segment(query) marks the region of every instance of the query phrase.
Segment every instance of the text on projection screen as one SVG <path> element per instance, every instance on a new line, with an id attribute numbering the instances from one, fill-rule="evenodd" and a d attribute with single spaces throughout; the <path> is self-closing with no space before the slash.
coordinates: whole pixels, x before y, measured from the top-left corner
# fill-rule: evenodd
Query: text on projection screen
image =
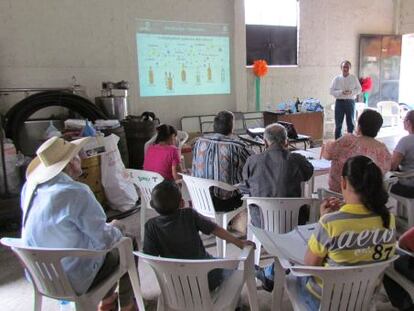
<path id="1" fill-rule="evenodd" d="M 141 97 L 187 95 L 222 94 L 230 94 L 230 78 L 229 33 L 228 25 L 220 24 L 208 24 L 173 22 L 146 20 L 137 20 L 137 28 L 136 37 L 138 64 L 138 77 Z"/>

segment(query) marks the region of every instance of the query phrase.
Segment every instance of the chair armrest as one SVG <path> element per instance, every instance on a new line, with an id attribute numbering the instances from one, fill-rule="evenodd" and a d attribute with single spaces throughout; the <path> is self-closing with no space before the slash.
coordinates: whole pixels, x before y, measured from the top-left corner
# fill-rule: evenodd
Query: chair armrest
<path id="1" fill-rule="evenodd" d="M 397 245 L 396 249 L 399 254 L 402 255 L 408 255 L 414 258 L 414 252 L 411 252 L 407 250 L 402 248 L 398 245 Z"/>
<path id="2" fill-rule="evenodd" d="M 384 179 L 389 178 L 395 177 L 400 178 L 405 178 L 414 177 L 414 170 L 410 170 L 408 171 L 403 171 L 405 172 L 397 171 L 390 171 L 385 174 Z"/>
<path id="3" fill-rule="evenodd" d="M 253 250 L 253 246 L 249 245 L 245 246 L 242 250 L 241 255 L 240 253 L 239 258 L 239 259 L 246 260 L 248 259 L 248 257 L 253 255 L 254 254 Z"/>
<path id="4" fill-rule="evenodd" d="M 229 191 L 234 191 L 238 190 L 238 188 L 234 186 L 220 181 L 215 181 L 214 179 L 214 185 L 212 186 L 218 187 L 224 190 Z"/>

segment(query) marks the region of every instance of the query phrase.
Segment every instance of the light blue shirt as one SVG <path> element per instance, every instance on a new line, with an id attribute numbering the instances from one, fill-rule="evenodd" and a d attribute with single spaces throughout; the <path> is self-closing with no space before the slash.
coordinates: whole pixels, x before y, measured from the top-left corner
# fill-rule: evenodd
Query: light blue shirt
<path id="1" fill-rule="evenodd" d="M 109 248 L 122 237 L 120 230 L 113 226 L 106 223 L 106 216 L 101 206 L 88 186 L 75 181 L 63 172 L 49 181 L 39 185 L 35 191 L 31 209 L 22 230 L 22 238 L 26 245 L 53 248 L 76 248 L 101 250 Z M 79 293 L 86 292 L 103 263 L 105 257 L 86 258 L 85 259 L 69 257 L 62 260 L 63 267 L 74 289 Z M 27 209 L 24 205 L 26 197 L 31 195 L 27 182 L 22 189 L 21 200 L 24 220 Z"/>

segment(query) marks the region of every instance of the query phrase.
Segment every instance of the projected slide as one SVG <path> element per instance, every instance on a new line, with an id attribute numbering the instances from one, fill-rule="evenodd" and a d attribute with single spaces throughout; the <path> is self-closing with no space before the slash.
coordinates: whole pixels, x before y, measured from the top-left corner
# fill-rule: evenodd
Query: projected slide
<path id="1" fill-rule="evenodd" d="M 138 72 L 141 97 L 155 96 L 193 95 L 212 94 L 230 94 L 230 70 L 228 29 L 226 25 L 197 24 L 150 21 L 144 21 L 136 35 L 138 63 Z"/>

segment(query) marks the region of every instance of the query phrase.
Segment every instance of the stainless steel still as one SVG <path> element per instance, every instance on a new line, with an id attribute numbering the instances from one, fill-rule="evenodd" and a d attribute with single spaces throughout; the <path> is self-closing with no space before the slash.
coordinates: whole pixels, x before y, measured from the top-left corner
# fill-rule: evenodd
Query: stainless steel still
<path id="1" fill-rule="evenodd" d="M 125 118 L 128 114 L 127 97 L 123 96 L 102 96 L 100 97 L 96 97 L 95 100 L 96 103 L 103 111 L 109 118 L 121 120 Z"/>

